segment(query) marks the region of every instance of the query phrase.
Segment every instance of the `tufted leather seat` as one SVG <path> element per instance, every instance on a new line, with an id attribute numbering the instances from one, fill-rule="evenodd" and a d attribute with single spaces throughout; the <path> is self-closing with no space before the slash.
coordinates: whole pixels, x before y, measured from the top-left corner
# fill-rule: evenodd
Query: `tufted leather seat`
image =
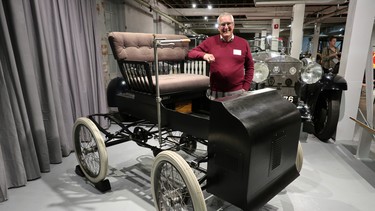
<path id="1" fill-rule="evenodd" d="M 116 32 L 111 32 L 109 35 L 109 39 L 114 56 L 118 62 L 123 76 L 131 89 L 138 91 L 155 93 L 156 80 L 152 70 L 154 59 L 154 52 L 153 45 L 154 35 L 146 33 Z M 160 94 L 165 94 L 189 91 L 206 90 L 209 86 L 209 77 L 204 75 L 190 74 L 184 74 L 182 70 L 182 73 L 176 74 L 163 74 L 159 75 L 159 82 Z M 159 62 L 167 62 L 172 65 L 169 66 L 183 65 L 183 61 L 185 60 L 188 50 L 188 43 L 184 42 L 179 42 L 172 45 L 160 46 L 158 49 L 158 58 Z M 155 34 L 155 37 L 170 40 L 189 39 L 183 35 L 161 34 Z M 134 62 L 138 62 L 137 65 L 132 65 L 128 66 L 127 63 L 131 63 Z M 144 65 L 139 65 L 139 62 L 144 62 Z M 177 67 L 181 70 L 183 68 Z"/>

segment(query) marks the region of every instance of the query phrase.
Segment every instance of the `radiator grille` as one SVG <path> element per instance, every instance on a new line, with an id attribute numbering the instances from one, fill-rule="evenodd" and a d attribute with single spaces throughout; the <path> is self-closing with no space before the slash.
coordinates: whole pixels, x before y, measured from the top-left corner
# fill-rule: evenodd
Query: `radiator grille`
<path id="1" fill-rule="evenodd" d="M 281 149 L 282 143 L 285 139 L 285 135 L 283 136 L 282 136 L 273 141 L 272 140 L 271 147 L 271 163 L 270 168 L 271 166 L 271 171 L 275 169 L 279 166 L 280 166 L 281 162 L 282 148 Z"/>

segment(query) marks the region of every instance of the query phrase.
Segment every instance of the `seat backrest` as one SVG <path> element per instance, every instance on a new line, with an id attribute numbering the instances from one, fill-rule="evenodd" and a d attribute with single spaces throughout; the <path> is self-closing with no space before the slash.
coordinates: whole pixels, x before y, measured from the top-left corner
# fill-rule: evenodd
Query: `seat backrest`
<path id="1" fill-rule="evenodd" d="M 109 35 L 109 40 L 114 56 L 117 61 L 143 61 L 150 62 L 154 61 L 154 53 L 153 44 L 154 36 L 158 39 L 175 40 L 184 39 L 188 39 L 185 35 L 165 34 L 157 34 L 143 33 L 121 32 L 111 32 Z M 168 45 L 160 46 L 158 50 L 158 59 L 161 61 L 180 61 L 185 60 L 189 47 L 189 42 L 179 42 L 172 45 Z"/>
<path id="2" fill-rule="evenodd" d="M 109 40 L 114 56 L 118 63 L 122 75 L 129 90 L 144 92 L 152 94 L 156 93 L 155 65 L 154 50 L 154 38 L 175 41 L 188 39 L 185 35 L 163 34 L 152 34 L 142 33 L 120 32 L 111 32 L 109 35 Z M 186 60 L 188 49 L 189 47 L 188 42 L 172 42 L 158 46 L 158 57 L 159 89 L 161 94 L 168 94 L 202 90 L 207 90 L 209 82 L 208 74 L 209 64 L 203 60 Z"/>
<path id="3" fill-rule="evenodd" d="M 120 70 L 129 89 L 132 90 L 150 93 L 155 93 L 155 86 L 152 77 L 155 74 L 153 70 L 154 62 L 154 38 L 159 39 L 173 40 L 188 39 L 185 35 L 165 34 L 136 33 L 128 32 L 111 32 L 108 37 L 113 53 L 114 57 L 118 62 Z M 159 74 L 182 73 L 183 71 L 183 64 L 188 52 L 189 42 L 178 42 L 168 45 L 163 45 L 158 47 L 158 64 Z"/>

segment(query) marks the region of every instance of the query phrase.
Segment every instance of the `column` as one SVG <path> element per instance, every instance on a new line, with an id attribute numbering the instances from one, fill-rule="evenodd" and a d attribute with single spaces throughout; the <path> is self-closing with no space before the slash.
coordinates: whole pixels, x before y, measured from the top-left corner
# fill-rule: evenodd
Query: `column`
<path id="1" fill-rule="evenodd" d="M 162 34 L 161 27 L 161 17 L 159 13 L 155 12 L 153 12 L 153 16 L 154 28 L 154 33 L 158 34 Z"/>
<path id="2" fill-rule="evenodd" d="M 278 41 L 280 30 L 280 19 L 273 19 L 272 22 L 272 35 L 271 50 L 279 51 L 278 46 Z"/>
<path id="3" fill-rule="evenodd" d="M 260 33 L 255 33 L 254 38 L 254 44 L 252 45 L 260 47 L 261 44 L 260 43 L 261 38 L 260 37 Z"/>
<path id="4" fill-rule="evenodd" d="M 291 56 L 295 58 L 299 59 L 300 54 L 302 49 L 303 37 L 303 24 L 304 20 L 305 4 L 295 4 L 293 7 L 293 20 L 291 26 Z"/>
<path id="5" fill-rule="evenodd" d="M 266 45 L 265 43 L 266 41 L 267 31 L 263 30 L 261 32 L 261 40 L 260 47 L 261 49 L 265 49 Z"/>
<path id="6" fill-rule="evenodd" d="M 358 109 L 362 83 L 368 57 L 369 49 L 371 45 L 371 36 L 373 29 L 375 12 L 375 1 L 371 0 L 351 0 L 349 3 L 349 8 L 345 31 L 345 35 L 342 52 L 339 74 L 345 78 L 348 84 L 348 90 L 343 92 L 340 110 L 340 116 L 336 134 L 336 141 L 352 141 L 353 139 L 355 125 L 354 121 L 350 120 L 349 117 L 353 117 L 356 118 Z"/>
<path id="7" fill-rule="evenodd" d="M 321 23 L 315 23 L 314 28 L 314 34 L 311 42 L 312 48 L 312 52 L 311 52 L 313 60 L 314 58 L 315 60 L 318 52 L 318 49 L 320 33 L 320 27 Z"/>

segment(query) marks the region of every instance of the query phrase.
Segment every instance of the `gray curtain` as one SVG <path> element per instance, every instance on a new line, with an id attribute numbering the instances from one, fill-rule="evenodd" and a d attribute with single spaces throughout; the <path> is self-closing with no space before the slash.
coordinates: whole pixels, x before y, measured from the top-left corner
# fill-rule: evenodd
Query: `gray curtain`
<path id="1" fill-rule="evenodd" d="M 7 199 L 7 189 L 11 187 L 18 187 L 26 185 L 27 181 L 39 178 L 42 172 L 50 172 L 50 163 L 62 163 L 62 156 L 67 156 L 74 150 L 72 139 L 72 127 L 76 118 L 90 114 L 107 112 L 101 62 L 100 47 L 100 39 L 97 27 L 96 0 L 1 0 L 0 5 L 0 130 L 0 202 Z"/>

